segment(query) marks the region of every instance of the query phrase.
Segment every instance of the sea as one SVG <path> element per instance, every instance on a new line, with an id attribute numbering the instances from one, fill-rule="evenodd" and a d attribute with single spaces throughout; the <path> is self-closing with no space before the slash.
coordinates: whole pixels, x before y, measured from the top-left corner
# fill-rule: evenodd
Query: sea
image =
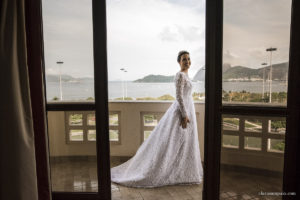
<path id="1" fill-rule="evenodd" d="M 175 97 L 175 83 L 141 83 L 126 81 L 108 81 L 108 96 L 110 100 L 118 98 L 126 97 L 131 97 L 134 99 L 142 97 L 154 97 L 156 98 L 168 94 Z M 78 82 L 62 82 L 62 95 L 64 101 L 72 101 L 85 100 L 90 97 L 94 98 L 94 81 L 88 80 Z M 235 91 L 239 92 L 244 90 L 248 92 L 259 93 L 263 93 L 263 83 L 260 81 L 255 81 L 251 82 L 223 82 L 222 86 L 224 91 Z M 55 97 L 60 98 L 60 91 L 59 82 L 46 82 L 46 90 L 47 100 L 50 101 Z M 272 81 L 272 92 L 287 92 L 287 87 L 286 82 L 282 81 Z M 193 92 L 200 93 L 205 93 L 205 84 L 202 80 L 198 82 L 193 82 Z M 265 83 L 264 91 L 267 92 L 269 91 L 269 87 L 268 83 Z"/>

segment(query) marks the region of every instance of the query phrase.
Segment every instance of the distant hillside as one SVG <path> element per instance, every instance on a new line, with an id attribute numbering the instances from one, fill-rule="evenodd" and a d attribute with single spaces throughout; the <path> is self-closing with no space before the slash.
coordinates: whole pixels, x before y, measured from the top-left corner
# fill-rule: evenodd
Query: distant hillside
<path id="1" fill-rule="evenodd" d="M 223 79 L 224 81 L 228 81 L 236 79 L 242 79 L 246 80 L 255 79 L 262 79 L 263 77 L 264 69 L 265 69 L 265 78 L 268 78 L 268 74 L 270 69 L 270 66 L 264 67 L 264 68 L 254 69 L 249 68 L 241 66 L 234 66 L 236 67 L 232 67 L 223 73 Z M 284 63 L 280 63 L 272 65 L 272 80 L 282 80 L 280 81 L 286 80 L 286 76 L 288 71 L 288 63 L 286 62 Z"/>
<path id="2" fill-rule="evenodd" d="M 205 66 L 204 66 L 200 68 L 193 78 L 193 81 L 205 81 Z M 227 63 L 224 63 L 223 66 L 223 72 L 225 72 L 230 69 L 231 69 L 231 65 Z"/>
<path id="3" fill-rule="evenodd" d="M 149 75 L 147 76 L 143 77 L 145 78 L 135 80 L 134 82 L 147 82 L 145 83 L 152 82 L 173 82 L 174 80 L 174 76 L 170 76 L 158 75 Z"/>
<path id="4" fill-rule="evenodd" d="M 79 78 L 75 78 L 69 75 L 63 74 L 62 74 L 61 78 L 63 82 L 75 82 L 86 81 L 93 80 L 93 78 L 85 77 Z M 50 75 L 46 75 L 46 81 L 49 82 L 59 82 L 59 75 L 55 75 L 49 74 Z"/>
<path id="5" fill-rule="evenodd" d="M 205 79 L 205 66 L 204 66 L 200 68 L 193 78 L 193 81 L 204 81 Z"/>
<path id="6" fill-rule="evenodd" d="M 253 69 L 241 66 L 236 66 L 229 69 L 223 73 L 223 80 L 230 79 L 247 78 L 258 78 L 257 71 L 256 69 Z"/>
<path id="7" fill-rule="evenodd" d="M 226 81 L 241 81 L 239 80 L 250 81 L 260 80 L 263 78 L 264 68 L 265 70 L 265 79 L 267 79 L 270 68 L 270 66 L 267 66 L 263 68 L 254 69 L 242 66 L 237 66 L 231 67 L 230 64 L 224 63 L 223 66 L 223 80 Z M 275 64 L 272 65 L 272 80 L 278 80 L 282 81 L 286 80 L 286 78 L 288 71 L 288 64 L 286 61 L 285 63 L 281 63 Z M 201 67 L 196 74 L 193 79 L 195 81 L 204 81 L 205 79 L 205 70 L 205 66 Z"/>

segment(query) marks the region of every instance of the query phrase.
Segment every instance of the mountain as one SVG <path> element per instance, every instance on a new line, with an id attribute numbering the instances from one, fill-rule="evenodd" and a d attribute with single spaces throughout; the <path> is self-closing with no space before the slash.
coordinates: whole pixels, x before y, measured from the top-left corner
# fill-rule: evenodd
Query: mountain
<path id="1" fill-rule="evenodd" d="M 174 80 L 174 76 L 170 76 L 158 75 L 151 75 L 153 74 L 143 77 L 145 78 L 135 80 L 134 82 L 147 82 L 145 83 L 154 82 L 173 82 Z"/>
<path id="2" fill-rule="evenodd" d="M 269 69 L 270 71 L 270 66 L 263 67 L 263 68 L 254 69 L 242 66 L 234 66 L 236 67 L 232 67 L 223 73 L 223 80 L 226 81 L 230 81 L 239 79 L 248 80 L 252 80 L 263 79 L 263 75 L 265 70 L 265 79 L 268 79 Z M 285 62 L 284 63 L 280 63 L 272 65 L 272 80 L 278 80 L 282 81 L 287 79 L 286 78 L 288 71 L 288 64 L 289 63 Z"/>
<path id="3" fill-rule="evenodd" d="M 205 66 L 204 66 L 200 68 L 193 78 L 193 81 L 205 81 Z M 228 63 L 224 63 L 223 66 L 223 72 L 225 72 L 231 68 L 231 65 Z"/>
<path id="4" fill-rule="evenodd" d="M 205 66 L 204 66 L 200 68 L 197 72 L 193 78 L 193 81 L 204 81 L 205 79 Z"/>
<path id="5" fill-rule="evenodd" d="M 268 79 L 269 69 L 270 71 L 270 66 L 267 66 L 262 68 L 254 69 L 242 66 L 235 66 L 233 67 L 229 64 L 224 62 L 223 67 L 223 81 L 252 81 L 259 80 L 263 79 L 263 75 L 265 70 L 265 79 Z M 288 62 L 284 62 L 284 63 L 273 64 L 272 67 L 272 80 L 278 80 L 282 81 L 286 80 L 287 75 L 288 71 Z M 205 79 L 205 66 L 203 66 L 203 67 L 199 69 L 195 76 L 194 75 L 193 81 L 204 81 Z"/>
<path id="6" fill-rule="evenodd" d="M 65 82 L 77 82 L 86 81 L 93 80 L 93 78 L 86 77 L 76 78 L 73 77 L 69 75 L 63 74 L 61 76 L 62 81 Z M 47 76 L 46 74 L 46 81 L 49 82 L 59 82 L 59 75 L 48 74 Z"/>

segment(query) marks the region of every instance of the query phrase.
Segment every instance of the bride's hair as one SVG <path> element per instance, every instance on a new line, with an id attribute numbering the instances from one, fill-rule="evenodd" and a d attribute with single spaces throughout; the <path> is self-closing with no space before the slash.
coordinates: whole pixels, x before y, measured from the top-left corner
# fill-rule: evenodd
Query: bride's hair
<path id="1" fill-rule="evenodd" d="M 177 62 L 179 63 L 182 55 L 185 54 L 189 54 L 189 52 L 187 51 L 183 50 L 179 52 L 177 58 Z"/>

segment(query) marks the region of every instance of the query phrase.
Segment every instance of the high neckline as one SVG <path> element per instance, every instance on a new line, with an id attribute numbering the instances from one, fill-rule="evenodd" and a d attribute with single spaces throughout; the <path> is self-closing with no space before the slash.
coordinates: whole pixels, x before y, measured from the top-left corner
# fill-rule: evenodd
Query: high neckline
<path id="1" fill-rule="evenodd" d="M 182 71 L 178 71 L 180 72 L 187 76 L 189 76 L 187 75 L 189 74 Z"/>

